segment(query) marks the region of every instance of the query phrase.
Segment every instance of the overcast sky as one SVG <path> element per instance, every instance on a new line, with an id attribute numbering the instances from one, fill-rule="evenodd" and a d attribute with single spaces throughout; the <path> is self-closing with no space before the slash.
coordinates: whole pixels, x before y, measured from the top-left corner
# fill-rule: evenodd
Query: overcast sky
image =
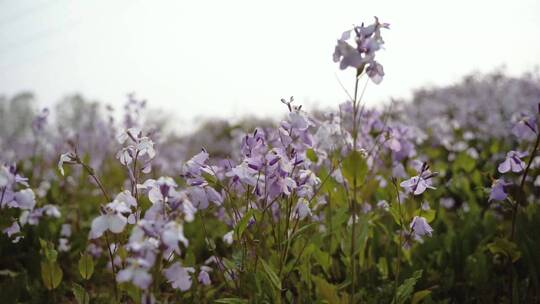
<path id="1" fill-rule="evenodd" d="M 520 74 L 540 64 L 540 0 L 477 1 L 467 0 L 437 1 L 432 0 L 386 1 L 255 1 L 180 1 L 28 0 L 0 0 L 0 94 L 13 94 L 22 90 L 32 90 L 42 105 L 51 105 L 67 94 L 78 92 L 89 98 L 96 99 L 118 106 L 124 102 L 126 93 L 133 92 L 149 100 L 150 105 L 170 112 L 183 119 L 205 116 L 237 117 L 244 114 L 277 115 L 285 110 L 278 100 L 292 95 L 307 107 L 336 105 L 346 99 L 337 79 L 352 89 L 352 70 L 340 71 L 332 59 L 335 42 L 343 31 L 362 21 L 371 22 L 374 15 L 391 24 L 391 29 L 383 33 L 386 44 L 378 59 L 385 67 L 386 77 L 380 85 L 369 84 L 364 101 L 374 104 L 396 97 L 408 96 L 412 89 L 428 84 L 442 85 L 454 82 L 464 74 L 474 71 L 488 72 L 505 64 L 510 74 Z"/>

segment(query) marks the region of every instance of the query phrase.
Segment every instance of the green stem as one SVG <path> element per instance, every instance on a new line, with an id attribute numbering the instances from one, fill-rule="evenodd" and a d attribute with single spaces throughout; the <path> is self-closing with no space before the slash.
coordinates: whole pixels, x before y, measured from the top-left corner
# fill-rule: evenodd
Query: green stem
<path id="1" fill-rule="evenodd" d="M 354 303 L 355 288 L 356 274 L 356 260 L 355 256 L 356 246 L 356 220 L 357 188 L 357 174 L 355 170 L 353 177 L 353 196 L 351 201 L 350 199 L 352 214 L 352 223 L 350 255 L 351 263 L 351 288 L 350 292 L 349 301 L 351 304 Z M 355 84 L 353 106 L 353 128 L 352 126 L 353 145 L 352 150 L 356 152 L 356 148 L 358 133 L 357 121 L 358 107 L 357 97 L 358 93 L 359 76 L 358 72 L 355 79 Z"/>

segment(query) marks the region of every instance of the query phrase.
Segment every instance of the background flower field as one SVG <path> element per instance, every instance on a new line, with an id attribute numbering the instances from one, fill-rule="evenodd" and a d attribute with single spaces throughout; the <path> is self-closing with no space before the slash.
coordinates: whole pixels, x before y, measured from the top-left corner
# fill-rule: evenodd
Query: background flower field
<path id="1" fill-rule="evenodd" d="M 540 302 L 540 263 L 539 158 L 540 76 L 535 72 L 515 78 L 500 72 L 468 75 L 452 86 L 419 88 L 410 99 L 394 100 L 379 108 L 366 107 L 362 91 L 384 81 L 385 71 L 377 56 L 383 49 L 383 37 L 390 25 L 376 20 L 356 26 L 338 37 L 333 59 L 339 67 L 356 75 L 355 83 L 342 85 L 348 97 L 329 109 L 307 109 L 290 97 L 282 99 L 284 117 L 280 120 L 207 121 L 191 133 L 179 135 L 169 131 L 174 122 L 152 112 L 152 103 L 129 94 L 121 111 L 80 96 L 70 96 L 52 109 L 38 109 L 30 92 L 0 99 L 0 230 L 0 293 L 3 303 L 518 303 Z"/>

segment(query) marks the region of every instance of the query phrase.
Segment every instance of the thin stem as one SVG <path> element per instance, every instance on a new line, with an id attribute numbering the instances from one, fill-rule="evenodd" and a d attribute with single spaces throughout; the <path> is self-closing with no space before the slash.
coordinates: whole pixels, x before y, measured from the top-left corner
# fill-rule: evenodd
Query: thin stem
<path id="1" fill-rule="evenodd" d="M 351 201 L 350 199 L 352 214 L 352 220 L 351 243 L 350 251 L 351 267 L 351 289 L 349 297 L 349 301 L 351 304 L 354 303 L 355 288 L 356 270 L 356 260 L 355 256 L 356 246 L 356 221 L 357 189 L 357 174 L 355 170 L 353 177 L 353 196 Z M 356 151 L 357 146 L 358 128 L 357 124 L 358 104 L 357 98 L 358 92 L 359 76 L 358 72 L 355 79 L 355 84 L 353 106 L 353 129 L 352 127 L 353 145 L 352 150 Z"/>
<path id="2" fill-rule="evenodd" d="M 108 251 L 111 263 L 111 267 L 113 272 L 114 291 L 115 299 L 118 300 L 118 294 L 116 278 L 116 268 L 114 264 L 114 255 L 111 249 L 110 243 L 108 237 L 108 231 L 106 231 L 105 234 L 105 238 Z"/>
<path id="3" fill-rule="evenodd" d="M 533 161 L 536 156 L 540 142 L 540 133 L 538 133 L 534 147 L 530 158 L 523 174 L 520 184 L 520 191 L 522 192 L 524 188 L 526 178 Z M 511 242 L 514 238 L 516 225 L 517 213 L 518 213 L 519 201 L 516 201 L 514 204 L 512 218 L 512 222 L 510 240 Z"/>
<path id="4" fill-rule="evenodd" d="M 95 174 L 95 173 L 94 169 L 90 167 L 86 164 L 81 161 L 77 155 L 77 162 L 86 170 L 88 174 L 96 183 L 100 189 L 103 195 L 107 202 L 109 202 L 111 201 L 110 197 L 104 187 L 100 180 Z"/>
<path id="5" fill-rule="evenodd" d="M 397 300 L 397 293 L 399 281 L 400 268 L 401 260 L 401 255 L 403 240 L 403 235 L 404 229 L 403 220 L 400 197 L 396 179 L 393 176 L 392 181 L 392 182 L 396 191 L 396 197 L 398 206 L 399 220 L 401 230 L 399 234 L 399 242 L 397 248 L 397 256 L 396 267 L 395 282 L 394 281 L 395 287 L 394 300 Z"/>

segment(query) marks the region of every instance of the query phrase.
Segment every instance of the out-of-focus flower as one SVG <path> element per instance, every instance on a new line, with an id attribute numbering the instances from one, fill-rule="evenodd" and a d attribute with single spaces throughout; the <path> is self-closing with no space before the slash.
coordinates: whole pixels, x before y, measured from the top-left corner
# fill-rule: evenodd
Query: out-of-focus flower
<path id="1" fill-rule="evenodd" d="M 89 234 L 90 239 L 98 238 L 102 236 L 104 232 L 108 230 L 114 233 L 121 233 L 124 229 L 127 223 L 127 218 L 119 212 L 112 209 L 106 206 L 104 213 L 96 218 L 92 221 L 90 235 Z M 113 205 L 113 207 L 117 204 Z"/>
<path id="2" fill-rule="evenodd" d="M 499 201 L 503 201 L 507 198 L 508 194 L 505 190 L 505 186 L 508 186 L 512 184 L 507 182 L 503 179 L 498 179 L 493 182 L 490 193 L 489 200 L 490 201 L 494 200 Z"/>
<path id="3" fill-rule="evenodd" d="M 440 201 L 440 203 L 444 208 L 449 209 L 453 208 L 455 204 L 455 200 L 452 198 L 441 198 Z"/>
<path id="4" fill-rule="evenodd" d="M 9 227 L 4 229 L 3 231 L 10 239 L 11 237 L 11 236 L 20 232 L 20 227 L 17 221 L 14 221 L 12 225 Z"/>
<path id="5" fill-rule="evenodd" d="M 64 163 L 73 163 L 73 157 L 72 153 L 68 152 L 68 153 L 61 154 L 58 164 L 58 169 L 60 172 L 63 177 L 65 173 L 63 167 Z"/>
<path id="6" fill-rule="evenodd" d="M 386 211 L 389 211 L 390 206 L 389 205 L 387 201 L 386 200 L 382 200 L 377 203 L 377 207 Z"/>
<path id="7" fill-rule="evenodd" d="M 147 289 L 150 285 L 152 281 L 152 277 L 149 272 L 150 265 L 143 259 L 128 259 L 129 265 L 126 269 L 122 269 L 117 273 L 116 280 L 121 283 L 130 281 L 136 286 L 142 289 Z"/>
<path id="8" fill-rule="evenodd" d="M 420 216 L 415 216 L 412 221 L 410 225 L 410 228 L 414 234 L 420 237 L 426 236 L 431 236 L 433 231 L 434 231 L 425 218 Z"/>
<path id="9" fill-rule="evenodd" d="M 302 220 L 307 217 L 312 215 L 312 213 L 307 200 L 304 198 L 300 198 L 294 208 L 293 212 L 293 216 L 297 217 L 301 220 Z"/>
<path id="10" fill-rule="evenodd" d="M 516 136 L 521 139 L 530 139 L 535 137 L 538 132 L 537 122 L 536 117 L 532 116 L 523 115 L 514 125 L 512 129 L 512 133 Z"/>
<path id="11" fill-rule="evenodd" d="M 71 225 L 69 224 L 62 224 L 61 229 L 60 235 L 64 237 L 70 237 L 72 233 Z"/>
<path id="12" fill-rule="evenodd" d="M 223 240 L 226 244 L 231 245 L 233 243 L 233 239 L 234 231 L 230 231 L 223 236 Z"/>
<path id="13" fill-rule="evenodd" d="M 165 276 L 173 288 L 178 289 L 182 291 L 186 291 L 190 289 L 192 284 L 191 273 L 195 273 L 195 269 L 191 267 L 182 267 L 180 263 L 176 262 L 169 267 L 163 270 Z"/>
<path id="14" fill-rule="evenodd" d="M 500 163 L 498 167 L 498 171 L 501 173 L 505 173 L 510 171 L 515 172 L 515 173 L 520 172 L 525 169 L 525 162 L 520 159 L 528 155 L 528 153 L 524 152 L 509 151 L 506 156 L 505 160 L 501 163 Z"/>
<path id="15" fill-rule="evenodd" d="M 200 267 L 200 271 L 198 277 L 198 281 L 203 285 L 207 286 L 211 285 L 211 280 L 209 274 L 212 270 L 212 268 L 203 265 L 203 266 Z"/>

